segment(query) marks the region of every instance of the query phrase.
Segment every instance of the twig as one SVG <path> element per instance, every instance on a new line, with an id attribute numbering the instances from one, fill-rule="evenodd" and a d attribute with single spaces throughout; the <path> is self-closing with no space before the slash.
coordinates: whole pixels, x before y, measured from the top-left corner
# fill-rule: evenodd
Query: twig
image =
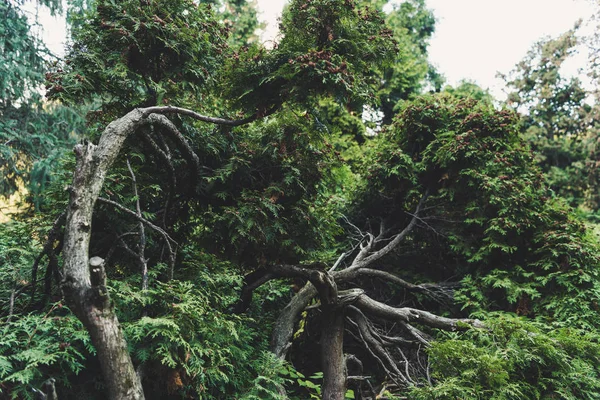
<path id="1" fill-rule="evenodd" d="M 142 290 L 145 291 L 148 289 L 148 274 L 147 261 L 145 257 L 145 253 L 146 241 L 145 231 L 143 222 L 139 221 L 138 226 L 139 237 L 138 254 L 137 258 L 141 268 L 142 278 Z M 137 188 L 137 182 L 136 177 L 130 163 L 129 157 L 127 157 L 126 161 L 132 180 L 132 186 L 136 200 L 136 212 L 139 219 L 143 219 L 142 215 L 139 194 Z"/>
<path id="2" fill-rule="evenodd" d="M 167 166 L 169 175 L 169 191 L 165 203 L 163 217 L 163 225 L 166 229 L 167 223 L 167 216 L 169 209 L 173 202 L 174 194 L 177 183 L 176 178 L 175 169 L 171 160 L 170 152 L 162 150 L 149 134 L 145 133 L 142 136 L 154 151 L 163 161 L 166 166 Z M 165 147 L 168 149 L 168 146 L 163 142 Z M 157 136 L 162 139 L 162 135 Z"/>
<path id="3" fill-rule="evenodd" d="M 98 197 L 99 201 L 109 204 L 130 215 L 134 217 L 139 221 L 143 223 L 160 234 L 163 238 L 166 245 L 169 251 L 169 262 L 170 272 L 169 279 L 172 279 L 175 261 L 176 250 L 172 246 L 177 246 L 177 242 L 170 237 L 166 231 L 149 221 L 144 218 L 139 216 L 136 212 L 130 210 L 126 207 L 116 202 L 106 198 Z"/>

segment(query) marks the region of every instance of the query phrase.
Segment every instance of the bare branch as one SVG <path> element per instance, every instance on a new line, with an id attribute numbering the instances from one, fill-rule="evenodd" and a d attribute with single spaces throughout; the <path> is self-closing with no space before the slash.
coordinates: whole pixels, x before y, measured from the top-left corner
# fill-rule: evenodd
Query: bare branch
<path id="1" fill-rule="evenodd" d="M 276 277 L 275 275 L 264 269 L 260 269 L 249 274 L 244 277 L 244 285 L 241 290 L 240 297 L 233 309 L 233 313 L 240 314 L 247 310 L 251 303 L 253 292 L 262 285 Z"/>
<path id="2" fill-rule="evenodd" d="M 139 241 L 137 259 L 141 268 L 142 278 L 142 290 L 144 291 L 148 289 L 148 273 L 147 262 L 145 256 L 146 238 L 144 224 L 141 220 L 143 219 L 140 202 L 139 194 L 137 188 L 137 182 L 136 177 L 130 163 L 129 157 L 127 157 L 127 164 L 132 180 L 132 186 L 136 200 L 136 212 L 138 220 L 138 233 L 139 231 L 138 239 Z"/>
<path id="3" fill-rule="evenodd" d="M 357 234 L 359 238 L 363 238 L 365 235 L 365 233 L 348 219 L 345 215 L 342 215 L 342 218 L 346 223 L 347 224 L 355 230 L 357 231 Z"/>
<path id="4" fill-rule="evenodd" d="M 202 167 L 198 156 L 192 148 L 186 138 L 181 133 L 172 121 L 163 115 L 155 114 L 149 114 L 143 121 L 153 126 L 157 126 L 163 128 L 166 133 L 172 138 L 182 152 L 183 156 L 190 165 L 193 166 L 193 172 L 191 175 L 191 182 L 190 184 L 191 188 L 195 188 L 197 179 L 201 176 Z"/>
<path id="5" fill-rule="evenodd" d="M 60 228 L 64 223 L 66 219 L 67 213 L 67 209 L 58 216 L 54 222 L 52 227 L 49 232 L 45 243 L 43 248 L 39 255 L 36 258 L 32 266 L 32 273 L 31 282 L 32 280 L 31 301 L 33 302 L 35 295 L 36 289 L 37 275 L 39 264 L 44 256 L 53 254 L 55 250 L 54 244 L 57 238 Z"/>
<path id="6" fill-rule="evenodd" d="M 417 284 L 410 283 L 395 275 L 385 271 L 366 268 L 361 268 L 354 271 L 356 272 L 351 275 L 361 275 L 380 278 L 389 281 L 398 285 L 409 291 L 424 293 L 436 301 L 443 303 L 447 303 L 452 300 L 453 289 L 458 285 L 454 283 L 440 284 L 431 283 Z"/>
<path id="7" fill-rule="evenodd" d="M 169 236 L 169 234 L 161 228 L 144 218 L 137 215 L 137 213 L 128 209 L 128 208 L 124 206 L 119 203 L 109 199 L 101 197 L 98 197 L 98 201 L 105 202 L 103 203 L 109 204 L 130 215 L 134 217 L 139 221 L 142 222 L 152 229 L 156 231 L 164 237 L 166 241 L 170 243 L 177 244 L 177 242 Z"/>
<path id="8" fill-rule="evenodd" d="M 386 255 L 396 248 L 403 239 L 411 232 L 418 220 L 418 216 L 424 203 L 428 196 L 428 193 L 425 193 L 419 202 L 417 206 L 413 217 L 409 223 L 401 232 L 394 236 L 394 239 L 384 247 L 376 252 L 361 260 L 357 262 L 353 263 L 353 267 L 359 268 L 367 266 L 370 264 Z"/>
<path id="9" fill-rule="evenodd" d="M 163 225 L 166 229 L 167 223 L 167 215 L 169 211 L 169 207 L 172 205 L 175 191 L 177 185 L 175 169 L 171 159 L 170 152 L 164 151 L 153 139 L 149 134 L 145 133 L 141 136 L 146 141 L 167 167 L 169 175 L 169 189 L 166 201 L 164 207 L 165 210 L 163 216 Z M 165 142 L 164 146 L 168 149 Z M 163 137 L 159 135 L 160 139 Z"/>
<path id="10" fill-rule="evenodd" d="M 398 383 L 397 379 L 406 384 L 410 383 L 408 376 L 401 372 L 389 352 L 382 346 L 381 341 L 377 336 L 377 334 L 371 327 L 362 311 L 355 307 L 349 305 L 348 309 L 349 313 L 353 315 L 353 320 L 358 330 L 363 343 L 367 349 L 380 365 L 385 370 L 389 377 Z"/>
<path id="11" fill-rule="evenodd" d="M 232 126 L 240 126 L 251 122 L 257 119 L 271 114 L 276 111 L 277 107 L 275 107 L 265 112 L 260 113 L 256 113 L 244 119 L 231 120 L 215 117 L 211 117 L 203 115 L 191 110 L 179 107 L 169 106 L 156 106 L 140 109 L 140 110 L 144 119 L 153 113 L 160 114 L 167 114 L 172 113 L 187 116 L 200 121 L 221 125 Z"/>
<path id="12" fill-rule="evenodd" d="M 169 270 L 170 272 L 169 279 L 173 279 L 172 278 L 176 256 L 176 251 L 173 245 L 177 246 L 177 242 L 170 237 L 168 233 L 161 228 L 151 222 L 140 216 L 135 212 L 130 210 L 122 205 L 116 202 L 106 198 L 98 197 L 98 201 L 100 201 L 109 204 L 130 215 L 137 219 L 139 221 L 145 224 L 157 232 L 162 236 L 167 247 L 169 252 Z"/>
<path id="13" fill-rule="evenodd" d="M 426 347 L 429 347 L 430 343 L 432 339 L 431 337 L 418 329 L 407 323 L 403 322 L 401 322 L 401 324 L 415 339 Z"/>
<path id="14" fill-rule="evenodd" d="M 464 330 L 472 328 L 485 328 L 485 325 L 480 321 L 476 319 L 457 319 L 438 316 L 429 312 L 408 307 L 396 308 L 377 301 L 372 299 L 366 295 L 362 295 L 355 301 L 354 305 L 358 308 L 369 314 L 385 319 L 390 320 L 408 323 L 412 322 L 416 322 L 430 327 L 453 331 L 460 330 Z"/>
<path id="15" fill-rule="evenodd" d="M 333 272 L 341 263 L 350 253 L 348 252 L 344 253 L 342 253 L 334 264 L 329 270 L 328 272 Z"/>
<path id="16" fill-rule="evenodd" d="M 272 267 L 269 270 L 273 275 L 282 277 L 297 278 L 303 278 L 309 280 L 317 290 L 322 303 L 325 304 L 330 304 L 337 303 L 338 299 L 337 292 L 337 286 L 332 276 L 328 272 L 309 268 L 311 266 L 304 266 L 280 264 Z"/>

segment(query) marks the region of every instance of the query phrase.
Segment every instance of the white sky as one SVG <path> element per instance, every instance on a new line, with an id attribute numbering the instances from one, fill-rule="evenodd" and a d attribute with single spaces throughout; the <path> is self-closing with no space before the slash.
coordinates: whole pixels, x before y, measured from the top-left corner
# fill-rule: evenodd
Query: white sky
<path id="1" fill-rule="evenodd" d="M 454 84 L 463 79 L 473 80 L 485 88 L 490 88 L 497 97 L 502 97 L 502 82 L 496 78 L 497 72 L 507 73 L 522 59 L 534 42 L 546 36 L 556 36 L 572 27 L 577 19 L 589 17 L 593 8 L 588 0 L 426 0 L 428 7 L 432 9 L 437 19 L 436 31 L 429 48 L 430 59 L 447 78 L 448 83 Z M 276 35 L 278 25 L 277 18 L 287 0 L 257 0 L 261 19 L 269 23 L 262 40 L 270 40 Z M 59 19 L 40 14 L 45 30 L 45 38 L 52 51 L 61 52 L 65 35 L 64 23 Z M 578 65 L 572 65 L 573 70 L 577 70 Z"/>

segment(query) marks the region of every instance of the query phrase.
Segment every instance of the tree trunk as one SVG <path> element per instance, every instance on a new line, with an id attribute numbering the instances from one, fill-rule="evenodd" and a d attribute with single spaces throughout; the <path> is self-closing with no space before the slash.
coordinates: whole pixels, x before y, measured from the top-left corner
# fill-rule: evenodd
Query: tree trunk
<path id="1" fill-rule="evenodd" d="M 89 248 L 93 210 L 108 170 L 119 153 L 125 139 L 143 122 L 142 112 L 135 110 L 108 125 L 97 146 L 90 143 L 76 146 L 75 151 L 77 162 L 72 185 L 70 189 L 70 200 L 65 228 L 64 250 L 64 276 L 62 287 L 67 303 L 89 332 L 93 343 L 96 349 L 109 399 L 116 400 L 138 400 L 145 399 L 141 383 L 137 378 L 119 323 L 108 294 L 103 260 L 97 257 L 89 258 Z"/>
<path id="2" fill-rule="evenodd" d="M 284 308 L 279 315 L 274 325 L 271 343 L 271 350 L 279 359 L 284 360 L 291 345 L 291 341 L 294 332 L 294 328 L 300 314 L 309 304 L 313 297 L 317 295 L 317 291 L 313 284 L 308 282 L 292 299 Z"/>
<path id="3" fill-rule="evenodd" d="M 95 257 L 89 258 L 89 249 L 93 209 L 102 188 L 106 174 L 120 152 L 125 140 L 139 128 L 145 126 L 160 126 L 166 134 L 182 147 L 190 163 L 198 169 L 200 164 L 197 156 L 173 123 L 161 113 L 175 113 L 188 116 L 205 122 L 231 126 L 238 126 L 258 119 L 259 114 L 240 120 L 231 121 L 219 118 L 207 117 L 186 109 L 174 107 L 151 107 L 143 109 L 136 109 L 109 124 L 104 131 L 97 146 L 90 143 L 77 145 L 74 150 L 77 158 L 77 162 L 72 185 L 70 189 L 70 199 L 65 228 L 65 235 L 63 251 L 64 259 L 62 287 L 67 303 L 89 332 L 93 343 L 97 351 L 105 383 L 108 389 L 108 398 L 114 400 L 135 400 L 144 399 L 141 383 L 137 376 L 127 349 L 127 344 L 125 340 L 106 288 L 106 276 L 102 259 Z M 172 269 L 174 262 L 174 257 L 171 251 L 170 262 Z M 275 108 L 267 112 L 274 113 Z"/>
<path id="4" fill-rule="evenodd" d="M 323 307 L 323 319 L 325 322 L 322 327 L 321 340 L 322 364 L 324 380 L 322 390 L 324 400 L 343 400 L 345 397 L 347 376 L 345 362 L 343 354 L 344 330 L 344 314 L 343 309 L 339 304 Z"/>

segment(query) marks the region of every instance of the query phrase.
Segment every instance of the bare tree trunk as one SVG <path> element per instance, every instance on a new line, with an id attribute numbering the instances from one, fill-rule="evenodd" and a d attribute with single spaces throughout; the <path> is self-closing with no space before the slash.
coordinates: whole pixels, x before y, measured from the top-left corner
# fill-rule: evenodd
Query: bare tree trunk
<path id="1" fill-rule="evenodd" d="M 288 351 L 291 346 L 291 341 L 294 331 L 294 327 L 298 319 L 298 315 L 305 309 L 313 298 L 317 295 L 317 290 L 309 281 L 292 299 L 281 312 L 274 325 L 271 343 L 271 351 L 280 359 L 285 359 Z"/>
<path id="2" fill-rule="evenodd" d="M 135 400 L 144 399 L 143 389 L 137 376 L 127 349 L 127 344 L 125 340 L 106 288 L 106 277 L 103 260 L 97 257 L 89 258 L 89 248 L 93 210 L 103 185 L 106 174 L 120 152 L 126 138 L 143 126 L 160 126 L 164 132 L 185 149 L 192 165 L 199 166 L 198 157 L 172 122 L 162 114 L 167 113 L 178 113 L 204 122 L 232 126 L 238 126 L 259 119 L 258 113 L 242 120 L 234 121 L 204 116 L 187 109 L 172 107 L 152 107 L 143 109 L 136 109 L 109 124 L 104 131 L 97 145 L 89 143 L 77 145 L 74 150 L 77 158 L 77 162 L 72 185 L 70 189 L 70 199 L 66 222 L 63 252 L 64 260 L 62 287 L 67 303 L 89 332 L 93 343 L 97 351 L 105 383 L 108 389 L 108 398 L 114 400 Z M 170 245 L 168 235 L 160 228 L 152 226 L 164 235 L 170 254 L 170 266 L 172 270 L 175 260 L 174 252 Z M 134 215 L 141 220 L 139 209 Z M 267 112 L 274 113 L 276 107 Z"/>
<path id="3" fill-rule="evenodd" d="M 322 327 L 321 340 L 322 364 L 324 380 L 322 390 L 324 400 L 342 400 L 345 398 L 347 375 L 343 352 L 344 332 L 344 314 L 342 306 L 336 304 L 323 306 L 323 318 L 325 322 Z"/>
<path id="4" fill-rule="evenodd" d="M 65 228 L 64 251 L 64 278 L 62 286 L 67 303 L 89 332 L 97 352 L 109 398 L 115 400 L 138 400 L 145 399 L 141 383 L 137 378 L 127 347 L 125 340 L 108 294 L 103 260 L 97 257 L 89 258 L 89 248 L 93 208 L 103 184 L 107 172 L 117 156 L 126 137 L 134 131 L 142 121 L 142 113 L 136 110 L 110 124 L 106 129 L 97 146 L 90 143 L 76 146 L 75 150 L 77 162 L 73 183 L 70 189 L 70 201 Z"/>

